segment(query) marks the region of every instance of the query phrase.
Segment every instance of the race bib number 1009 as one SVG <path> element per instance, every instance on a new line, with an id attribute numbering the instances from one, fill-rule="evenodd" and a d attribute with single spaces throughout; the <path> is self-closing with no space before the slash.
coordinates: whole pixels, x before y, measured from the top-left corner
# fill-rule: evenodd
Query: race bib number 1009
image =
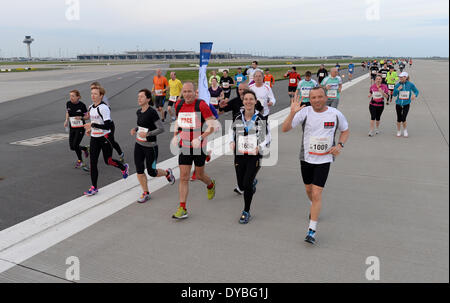
<path id="1" fill-rule="evenodd" d="M 332 138 L 328 137 L 319 137 L 311 136 L 309 142 L 309 154 L 314 155 L 326 155 L 331 148 L 332 146 Z"/>

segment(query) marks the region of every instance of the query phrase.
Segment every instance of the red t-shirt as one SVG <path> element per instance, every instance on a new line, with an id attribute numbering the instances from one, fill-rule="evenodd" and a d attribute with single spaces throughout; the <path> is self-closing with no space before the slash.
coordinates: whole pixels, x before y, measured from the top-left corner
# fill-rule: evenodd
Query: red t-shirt
<path id="1" fill-rule="evenodd" d="M 299 74 L 295 72 L 290 72 L 288 73 L 289 79 L 289 86 L 292 87 L 297 87 L 298 83 L 301 79 L 300 74 Z"/>
<path id="2" fill-rule="evenodd" d="M 205 120 L 213 115 L 208 105 L 204 100 L 200 100 L 199 108 L 201 113 L 195 113 L 195 101 L 190 104 L 184 102 L 177 116 L 177 120 L 178 128 L 181 128 L 180 135 L 180 142 L 183 147 L 191 147 L 190 143 L 194 138 L 198 138 L 202 133 L 202 129 L 203 125 L 202 123 L 201 116 Z M 202 147 L 206 146 L 208 140 L 204 139 L 202 142 Z M 178 100 L 175 105 L 175 109 L 177 109 L 181 100 Z"/>

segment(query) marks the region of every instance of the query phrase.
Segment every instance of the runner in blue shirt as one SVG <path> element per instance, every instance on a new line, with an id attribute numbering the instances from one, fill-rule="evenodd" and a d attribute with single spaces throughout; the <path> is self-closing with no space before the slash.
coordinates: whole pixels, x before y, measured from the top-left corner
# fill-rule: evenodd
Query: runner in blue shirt
<path id="1" fill-rule="evenodd" d="M 348 66 L 348 73 L 349 81 L 353 80 L 352 79 L 352 78 L 355 68 L 354 64 L 351 62 Z"/>
<path id="2" fill-rule="evenodd" d="M 239 92 L 238 89 L 239 85 L 247 80 L 247 77 L 242 73 L 242 69 L 243 68 L 239 67 L 235 76 L 234 79 L 236 83 L 236 90 L 237 96 L 239 96 Z"/>

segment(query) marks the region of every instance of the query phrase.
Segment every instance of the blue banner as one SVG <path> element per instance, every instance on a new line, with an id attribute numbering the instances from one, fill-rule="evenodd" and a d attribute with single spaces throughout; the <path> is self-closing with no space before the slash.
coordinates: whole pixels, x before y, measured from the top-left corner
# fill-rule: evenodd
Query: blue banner
<path id="1" fill-rule="evenodd" d="M 211 42 L 200 42 L 200 66 L 206 65 L 206 67 L 209 63 L 213 43 Z"/>
<path id="2" fill-rule="evenodd" d="M 207 70 L 207 66 L 209 62 L 212 48 L 212 42 L 200 42 L 200 63 L 198 83 L 198 97 L 203 100 L 209 104 L 210 100 L 210 94 L 208 88 Z"/>

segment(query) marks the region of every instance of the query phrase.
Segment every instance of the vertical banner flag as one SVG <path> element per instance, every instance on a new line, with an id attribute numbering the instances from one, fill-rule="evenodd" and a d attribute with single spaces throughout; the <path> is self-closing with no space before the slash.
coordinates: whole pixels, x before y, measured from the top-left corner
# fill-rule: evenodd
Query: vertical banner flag
<path id="1" fill-rule="evenodd" d="M 200 42 L 200 65 L 199 69 L 198 88 L 198 93 L 199 99 L 203 100 L 209 104 L 210 100 L 210 96 L 208 88 L 207 68 L 210 58 L 212 47 L 213 42 Z"/>

